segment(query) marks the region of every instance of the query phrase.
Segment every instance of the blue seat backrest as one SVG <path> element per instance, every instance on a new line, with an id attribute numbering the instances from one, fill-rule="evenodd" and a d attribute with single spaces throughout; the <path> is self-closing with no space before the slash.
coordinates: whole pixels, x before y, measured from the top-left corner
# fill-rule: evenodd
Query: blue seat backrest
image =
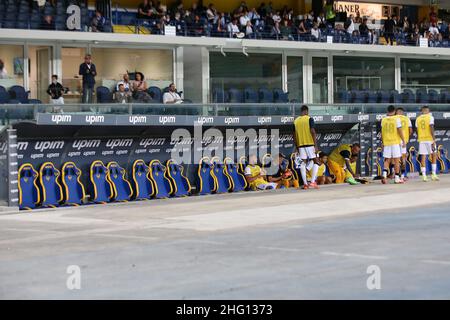
<path id="1" fill-rule="evenodd" d="M 144 161 L 139 159 L 134 162 L 133 167 L 133 177 L 135 188 L 135 197 L 137 200 L 150 199 L 154 194 L 154 189 L 153 184 L 149 176 L 149 168 Z"/>
<path id="2" fill-rule="evenodd" d="M 229 89 L 228 93 L 229 97 L 229 102 L 232 103 L 240 103 L 244 102 L 243 95 L 242 91 L 238 89 L 232 88 L 233 89 Z"/>
<path id="3" fill-rule="evenodd" d="M 107 164 L 108 171 L 107 176 L 113 188 L 114 193 L 114 197 L 116 201 L 129 201 L 133 194 L 132 188 L 130 182 L 126 178 L 126 173 L 125 169 L 120 166 L 117 162 L 111 162 Z"/>
<path id="4" fill-rule="evenodd" d="M 65 190 L 64 197 L 64 202 L 67 204 L 74 204 L 78 205 L 83 203 L 83 199 L 85 198 L 85 189 L 83 185 L 80 180 L 82 173 L 80 169 L 72 162 L 68 162 L 63 165 L 62 170 L 62 178 L 61 180 Z"/>
<path id="5" fill-rule="evenodd" d="M 183 166 L 176 163 L 174 160 L 171 159 L 166 162 L 167 172 L 167 177 L 171 180 L 173 188 L 173 194 L 178 197 L 182 196 L 186 196 L 190 195 L 191 191 L 191 186 L 189 181 L 186 176 L 183 175 L 184 170 Z"/>
<path id="6" fill-rule="evenodd" d="M 36 182 L 38 178 L 38 173 L 31 164 L 22 164 L 18 171 L 19 179 L 19 209 L 34 209 L 40 201 L 40 191 Z"/>
<path id="7" fill-rule="evenodd" d="M 0 104 L 4 104 L 8 103 L 8 102 L 10 99 L 10 97 L 8 93 L 4 87 L 2 86 L 0 86 Z"/>
<path id="8" fill-rule="evenodd" d="M 247 187 L 247 183 L 245 178 L 240 172 L 239 174 L 238 166 L 234 163 L 226 162 L 225 160 L 225 167 L 226 173 L 229 177 L 232 183 L 232 186 L 231 191 L 236 192 L 244 191 Z"/>
<path id="9" fill-rule="evenodd" d="M 226 173 L 224 164 L 218 160 L 217 159 L 213 159 L 213 172 L 214 178 L 216 181 L 216 192 L 219 193 L 224 193 L 228 192 L 231 188 L 232 187 L 232 183 L 229 177 Z"/>
<path id="10" fill-rule="evenodd" d="M 244 91 L 244 99 L 245 103 L 258 103 L 258 95 L 256 91 L 252 88 L 246 88 Z"/>
<path id="11" fill-rule="evenodd" d="M 9 92 L 10 98 L 13 99 L 18 100 L 19 102 L 24 104 L 28 103 L 28 94 L 22 86 L 16 85 L 11 87 L 10 86 Z"/>
<path id="12" fill-rule="evenodd" d="M 111 103 L 112 101 L 112 94 L 109 88 L 108 88 L 104 86 L 98 86 L 96 90 L 97 98 L 97 102 L 100 103 Z"/>
<path id="13" fill-rule="evenodd" d="M 199 194 L 202 195 L 211 194 L 211 193 L 216 191 L 216 182 L 213 175 L 212 170 L 213 172 L 213 166 L 208 158 L 202 158 L 200 161 L 198 170 L 199 186 Z"/>
<path id="14" fill-rule="evenodd" d="M 273 103 L 274 100 L 273 93 L 272 91 L 267 89 L 268 88 L 260 88 L 258 92 L 259 96 L 259 102 L 262 103 Z"/>
<path id="15" fill-rule="evenodd" d="M 150 163 L 150 177 L 152 181 L 155 188 L 155 197 L 159 199 L 164 198 L 169 198 L 172 193 L 172 188 L 170 182 L 166 177 L 166 169 L 159 160 L 152 160 Z"/>
<path id="16" fill-rule="evenodd" d="M 58 181 L 60 173 L 51 162 L 46 162 L 41 165 L 40 170 L 40 182 L 42 189 L 42 206 L 59 206 L 63 199 L 63 193 L 62 188 Z"/>
<path id="17" fill-rule="evenodd" d="M 155 86 L 150 86 L 147 91 L 150 96 L 152 97 L 153 101 L 157 103 L 161 103 L 162 101 L 162 92 L 160 88 Z"/>
<path id="18" fill-rule="evenodd" d="M 113 200 L 114 194 L 113 189 L 110 183 L 107 178 L 107 173 L 108 169 L 103 163 L 103 162 L 98 160 L 91 163 L 90 173 L 90 177 L 94 190 L 94 194 L 92 200 L 97 203 L 109 202 Z"/>
<path id="19" fill-rule="evenodd" d="M 227 93 L 221 88 L 216 88 L 214 89 L 213 90 L 213 102 L 216 103 L 225 103 L 229 102 L 229 97 Z"/>
<path id="20" fill-rule="evenodd" d="M 279 89 L 275 89 L 273 90 L 273 94 L 274 102 L 277 103 L 287 103 L 288 101 L 288 94 L 283 91 L 284 90 Z"/>

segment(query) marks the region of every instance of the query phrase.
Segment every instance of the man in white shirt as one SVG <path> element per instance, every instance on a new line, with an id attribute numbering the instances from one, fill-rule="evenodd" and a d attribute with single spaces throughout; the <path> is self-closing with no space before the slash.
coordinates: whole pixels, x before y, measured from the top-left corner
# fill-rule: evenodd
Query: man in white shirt
<path id="1" fill-rule="evenodd" d="M 229 23 L 228 27 L 228 31 L 233 35 L 231 36 L 237 36 L 240 32 L 240 30 L 237 24 L 237 19 L 233 19 L 233 21 Z"/>
<path id="2" fill-rule="evenodd" d="M 123 75 L 123 80 L 119 81 L 116 86 L 116 91 L 120 91 L 119 90 L 120 85 L 123 85 L 126 92 L 129 92 L 130 90 L 130 86 L 129 77 L 128 73 L 127 73 Z"/>
<path id="3" fill-rule="evenodd" d="M 163 103 L 166 104 L 179 104 L 183 102 L 183 101 L 178 93 L 177 94 L 176 88 L 174 83 L 171 83 L 169 86 L 169 91 L 164 93 L 163 98 Z"/>
<path id="4" fill-rule="evenodd" d="M 434 36 L 438 35 L 439 33 L 439 29 L 435 26 L 437 25 L 434 24 L 430 25 L 430 26 L 428 31 Z"/>
<path id="5" fill-rule="evenodd" d="M 246 26 L 248 21 L 250 21 L 250 19 L 246 13 L 244 13 L 240 18 L 240 24 L 243 28 L 244 27 Z"/>

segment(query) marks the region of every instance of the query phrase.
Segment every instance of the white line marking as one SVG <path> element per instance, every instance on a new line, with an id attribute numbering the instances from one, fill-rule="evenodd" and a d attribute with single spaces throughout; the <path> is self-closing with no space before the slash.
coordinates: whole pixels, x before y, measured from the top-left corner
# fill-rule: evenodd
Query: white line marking
<path id="1" fill-rule="evenodd" d="M 345 253 L 331 252 L 325 251 L 327 252 L 321 252 L 322 255 L 338 256 L 345 257 L 352 257 L 359 258 L 370 259 L 385 260 L 389 258 L 385 256 L 380 256 L 364 255 L 352 253 Z"/>
<path id="2" fill-rule="evenodd" d="M 301 250 L 293 248 L 284 248 L 278 247 L 262 246 L 258 246 L 257 249 L 272 250 L 278 251 L 295 252 L 300 252 Z"/>
<path id="3" fill-rule="evenodd" d="M 111 234 L 104 234 L 96 233 L 95 236 L 107 237 L 114 238 L 134 239 L 141 240 L 157 240 L 160 238 L 154 237 L 137 236 L 129 235 Z"/>
<path id="4" fill-rule="evenodd" d="M 434 260 L 421 260 L 420 262 L 424 263 L 433 264 L 446 265 L 450 265 L 450 261 L 446 261 Z"/>

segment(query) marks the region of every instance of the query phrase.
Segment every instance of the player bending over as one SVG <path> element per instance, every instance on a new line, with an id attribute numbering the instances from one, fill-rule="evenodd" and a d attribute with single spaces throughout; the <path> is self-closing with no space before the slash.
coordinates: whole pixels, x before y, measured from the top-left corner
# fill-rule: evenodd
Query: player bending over
<path id="1" fill-rule="evenodd" d="M 404 183 L 400 176 L 400 160 L 402 155 L 401 151 L 403 147 L 406 147 L 400 118 L 395 115 L 395 107 L 391 105 L 387 109 L 387 117 L 383 118 L 381 123 L 382 139 L 382 143 L 384 147 L 383 153 L 384 161 L 384 166 L 382 182 L 383 184 L 387 184 L 387 179 L 391 164 L 394 164 L 395 178 L 395 183 L 398 184 Z"/>
<path id="2" fill-rule="evenodd" d="M 340 184 L 346 182 L 352 185 L 360 184 L 354 179 L 356 173 L 352 169 L 350 161 L 353 156 L 358 156 L 361 149 L 360 144 L 355 143 L 353 144 L 343 144 L 334 149 L 330 155 L 328 161 L 328 166 L 331 172 L 335 177 L 335 183 Z"/>
<path id="3" fill-rule="evenodd" d="M 437 159 L 435 138 L 434 125 L 434 118 L 430 112 L 429 106 L 424 106 L 420 109 L 422 114 L 416 119 L 416 124 L 419 146 L 419 154 L 421 158 L 421 170 L 423 181 L 427 182 L 428 180 L 426 173 L 426 157 L 431 155 L 432 169 L 432 173 L 431 177 L 433 181 L 439 181 L 439 177 L 437 175 Z"/>
<path id="4" fill-rule="evenodd" d="M 317 150 L 318 152 L 314 119 L 309 116 L 309 109 L 305 104 L 301 108 L 301 115 L 294 120 L 294 135 L 295 141 L 298 151 L 299 157 L 296 162 L 299 163 L 301 175 L 303 182 L 303 189 L 314 188 L 318 189 L 318 185 L 316 182 L 317 175 L 319 168 L 319 163 L 317 157 Z M 312 169 L 311 177 L 311 181 L 308 185 L 307 178 L 307 168 Z"/>

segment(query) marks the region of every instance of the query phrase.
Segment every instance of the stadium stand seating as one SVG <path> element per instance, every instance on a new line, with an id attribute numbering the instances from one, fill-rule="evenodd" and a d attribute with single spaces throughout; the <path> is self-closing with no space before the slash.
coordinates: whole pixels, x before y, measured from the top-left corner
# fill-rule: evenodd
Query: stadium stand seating
<path id="1" fill-rule="evenodd" d="M 28 98 L 30 91 L 26 91 L 23 86 L 16 85 L 9 88 L 9 94 L 10 98 L 16 100 L 20 103 L 26 104 L 29 103 L 29 99 Z"/>
<path id="2" fill-rule="evenodd" d="M 113 161 L 108 163 L 107 168 L 107 177 L 112 187 L 114 193 L 113 197 L 115 201 L 130 201 L 133 195 L 133 190 L 130 183 L 126 177 L 126 173 L 125 169 L 121 167 L 118 163 Z"/>
<path id="3" fill-rule="evenodd" d="M 232 183 L 230 191 L 235 192 L 239 192 L 243 191 L 247 189 L 247 182 L 243 174 L 242 175 L 239 171 L 238 165 L 233 162 L 230 158 L 226 158 L 224 159 L 225 171 L 226 175 L 228 176 Z"/>
<path id="4" fill-rule="evenodd" d="M 213 171 L 212 171 L 216 185 L 216 193 L 227 193 L 232 187 L 232 182 L 230 178 L 226 173 L 225 165 L 224 164 L 218 157 L 211 158 L 211 162 L 213 166 Z"/>
<path id="5" fill-rule="evenodd" d="M 200 195 L 205 195 L 213 193 L 217 190 L 216 180 L 214 176 L 213 169 L 213 165 L 208 157 L 205 157 L 200 160 L 198 168 L 198 177 L 199 185 L 198 189 Z"/>
<path id="6" fill-rule="evenodd" d="M 101 160 L 96 160 L 91 164 L 90 171 L 90 178 L 93 189 L 93 194 L 92 201 L 95 203 L 105 203 L 109 202 L 113 200 L 114 194 L 113 188 L 110 182 L 107 178 L 108 173 L 108 169 Z"/>
<path id="7" fill-rule="evenodd" d="M 19 208 L 22 210 L 30 210 L 35 208 L 40 202 L 40 190 L 37 184 L 37 180 L 39 176 L 38 172 L 34 168 L 31 164 L 27 163 L 21 165 L 18 171 L 18 177 L 19 199 Z"/>
<path id="8" fill-rule="evenodd" d="M 149 168 L 146 164 L 144 160 L 138 159 L 133 164 L 132 173 L 134 184 L 134 192 L 136 200 L 144 200 L 149 199 L 154 196 L 155 190 L 153 183 L 149 176 Z"/>
<path id="9" fill-rule="evenodd" d="M 81 170 L 72 162 L 67 162 L 63 164 L 61 171 L 61 181 L 64 188 L 64 195 L 63 200 L 65 205 L 79 205 L 83 204 L 86 194 L 84 186 L 80 180 L 81 174 Z"/>
<path id="10" fill-rule="evenodd" d="M 167 176 L 167 168 L 161 164 L 160 160 L 152 160 L 149 165 L 150 174 L 150 178 L 152 181 L 155 188 L 155 193 L 154 197 L 158 199 L 169 198 L 173 192 L 171 184 L 169 180 L 166 176 Z"/>
<path id="11" fill-rule="evenodd" d="M 100 86 L 96 88 L 97 103 L 112 103 L 113 101 L 113 94 L 110 90 L 110 89 L 104 86 Z"/>
<path id="12" fill-rule="evenodd" d="M 189 196 L 191 193 L 191 186 L 189 181 L 187 177 L 183 175 L 184 167 L 176 163 L 174 159 L 169 159 L 166 163 L 167 173 L 167 177 L 171 183 L 173 192 L 173 196 L 178 197 Z"/>
<path id="13" fill-rule="evenodd" d="M 157 103 L 162 103 L 162 99 L 163 95 L 162 90 L 158 87 L 154 86 L 150 86 L 147 91 L 149 95 L 150 95 L 153 100 L 152 102 Z"/>
<path id="14" fill-rule="evenodd" d="M 41 165 L 39 175 L 39 179 L 42 190 L 42 207 L 57 207 L 62 203 L 63 199 L 63 190 L 61 186 L 58 181 L 60 174 L 59 170 L 55 167 L 53 163 L 49 162 L 46 162 Z"/>

